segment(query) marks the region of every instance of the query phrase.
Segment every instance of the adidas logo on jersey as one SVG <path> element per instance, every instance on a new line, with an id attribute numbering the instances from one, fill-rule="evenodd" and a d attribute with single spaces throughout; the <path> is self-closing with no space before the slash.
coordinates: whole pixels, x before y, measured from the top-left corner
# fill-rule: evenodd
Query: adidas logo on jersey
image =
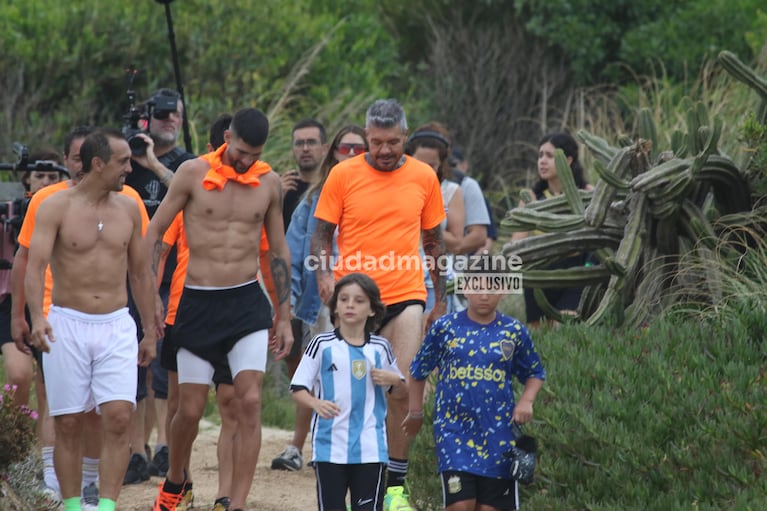
<path id="1" fill-rule="evenodd" d="M 335 364 L 333 363 L 332 362 L 328 369 L 328 371 L 336 371 L 338 370 Z"/>

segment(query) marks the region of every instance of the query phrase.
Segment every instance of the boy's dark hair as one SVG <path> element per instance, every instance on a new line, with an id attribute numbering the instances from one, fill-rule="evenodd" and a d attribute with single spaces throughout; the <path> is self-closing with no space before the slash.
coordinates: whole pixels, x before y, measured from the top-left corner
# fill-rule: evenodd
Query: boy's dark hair
<path id="1" fill-rule="evenodd" d="M 233 117 L 227 113 L 220 115 L 213 123 L 210 128 L 209 139 L 209 143 L 214 149 L 218 149 L 224 142 L 224 133 L 229 127 Z"/>
<path id="2" fill-rule="evenodd" d="M 314 127 L 318 128 L 320 133 L 320 142 L 324 145 L 327 141 L 327 137 L 326 130 L 323 124 L 319 121 L 313 118 L 309 118 L 298 121 L 295 125 L 294 124 L 291 134 L 292 135 L 299 129 Z"/>
<path id="3" fill-rule="evenodd" d="M 109 141 L 111 139 L 126 140 L 122 132 L 113 128 L 98 128 L 85 137 L 80 149 L 80 154 L 82 162 L 82 172 L 86 173 L 90 172 L 93 158 L 98 157 L 105 163 L 109 161 L 111 157 L 111 149 Z"/>
<path id="4" fill-rule="evenodd" d="M 245 108 L 236 112 L 231 121 L 229 129 L 239 138 L 252 147 L 256 147 L 263 146 L 266 142 L 269 132 L 269 122 L 265 114 L 256 108 Z"/>
<path id="5" fill-rule="evenodd" d="M 65 157 L 69 157 L 69 153 L 71 145 L 74 139 L 83 138 L 87 137 L 90 133 L 94 131 L 94 127 L 86 125 L 82 125 L 74 128 L 65 136 L 64 143 L 64 152 Z"/>
<path id="6" fill-rule="evenodd" d="M 361 273 L 351 273 L 341 278 L 335 285 L 333 294 L 328 304 L 331 319 L 335 319 L 338 296 L 343 287 L 352 284 L 358 284 L 370 301 L 371 309 L 374 314 L 367 319 L 365 326 L 366 333 L 370 333 L 376 331 L 382 320 L 385 314 L 386 308 L 385 304 L 381 300 L 380 291 L 373 279 L 366 275 Z"/>

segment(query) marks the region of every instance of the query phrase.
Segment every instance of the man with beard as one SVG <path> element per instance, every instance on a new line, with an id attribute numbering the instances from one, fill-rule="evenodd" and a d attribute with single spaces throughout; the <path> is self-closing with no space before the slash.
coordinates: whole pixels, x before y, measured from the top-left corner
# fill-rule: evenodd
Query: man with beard
<path id="1" fill-rule="evenodd" d="M 309 118 L 299 121 L 294 125 L 292 133 L 292 150 L 297 166 L 297 170 L 292 170 L 281 175 L 281 179 L 283 198 L 283 218 L 285 231 L 287 231 L 293 212 L 310 185 L 317 181 L 320 164 L 327 150 L 327 139 L 325 127 L 318 120 Z"/>
<path id="2" fill-rule="evenodd" d="M 165 195 L 176 170 L 183 162 L 196 157 L 178 146 L 178 138 L 181 130 L 184 113 L 184 105 L 178 93 L 171 89 L 163 88 L 156 91 L 151 97 L 154 107 L 147 134 L 141 133 L 135 136 L 145 141 L 146 147 L 140 156 L 134 149 L 131 162 L 132 171 L 125 183 L 138 191 L 151 218 Z M 128 470 L 125 475 L 124 484 L 136 484 L 148 480 L 150 475 L 164 475 L 167 468 L 167 446 L 158 443 L 153 461 L 146 458 L 150 454 L 144 450 L 144 442 L 147 435 L 144 427 L 147 410 L 147 368 L 139 368 L 137 406 L 133 418 L 131 438 L 132 454 Z M 158 420 L 164 422 L 167 409 L 167 373 L 156 358 L 150 367 L 155 409 Z M 168 256 L 160 289 L 160 295 L 166 307 L 170 288 L 170 283 L 176 264 L 176 252 L 175 247 Z M 138 322 L 135 306 L 130 302 L 131 313 Z M 158 350 L 163 345 L 160 339 Z"/>
<path id="3" fill-rule="evenodd" d="M 367 110 L 365 132 L 370 151 L 335 165 L 322 188 L 315 213 L 318 223 L 311 242 L 311 251 L 319 267 L 315 272 L 320 298 L 327 304 L 333 293 L 335 281 L 357 270 L 361 261 L 364 271 L 377 283 L 387 310 L 377 333 L 390 341 L 401 372 L 408 376 L 409 366 L 420 346 L 423 334 L 423 313 L 427 295 L 421 265 L 412 263 L 420 260 L 419 247 L 421 240 L 426 257 L 435 262 L 444 258 L 445 248 L 440 225 L 445 216 L 439 181 L 433 168 L 404 154 L 404 145 L 408 135 L 406 116 L 402 106 L 393 99 L 375 101 Z M 404 493 L 410 443 L 400 426 L 408 415 L 408 400 L 401 395 L 390 394 L 388 398 L 387 423 L 389 461 L 385 510 L 410 511 L 410 506 Z M 441 264 L 432 264 L 430 268 L 436 302 L 427 319 L 429 324 L 446 312 L 445 277 L 439 270 Z M 329 260 L 337 227 L 338 261 L 334 266 Z"/>

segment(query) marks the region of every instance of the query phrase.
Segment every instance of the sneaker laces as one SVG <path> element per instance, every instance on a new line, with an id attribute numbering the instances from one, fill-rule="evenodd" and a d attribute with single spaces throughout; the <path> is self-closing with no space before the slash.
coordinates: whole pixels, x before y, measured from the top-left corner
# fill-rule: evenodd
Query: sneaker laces
<path id="1" fill-rule="evenodd" d="M 163 491 L 163 486 L 162 482 L 159 486 L 160 490 L 156 500 L 154 509 L 173 511 L 182 500 L 184 496 L 184 492 L 177 494 Z"/>

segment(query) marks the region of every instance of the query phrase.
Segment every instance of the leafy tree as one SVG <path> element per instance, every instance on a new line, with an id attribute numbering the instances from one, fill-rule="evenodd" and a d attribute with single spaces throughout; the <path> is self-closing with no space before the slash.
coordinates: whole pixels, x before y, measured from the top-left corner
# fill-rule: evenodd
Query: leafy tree
<path id="1" fill-rule="evenodd" d="M 647 74 L 651 68 L 661 61 L 671 77 L 683 79 L 689 70 L 697 70 L 706 57 L 711 58 L 720 50 L 727 49 L 744 56 L 753 56 L 744 35 L 755 27 L 756 13 L 763 4 L 760 0 L 651 0 L 640 2 L 622 0 L 515 0 L 515 6 L 530 32 L 544 38 L 564 53 L 569 61 L 579 84 L 585 85 L 608 81 L 622 81 L 630 76 L 625 67 L 638 74 Z"/>
<path id="2" fill-rule="evenodd" d="M 389 86 L 400 83 L 403 75 L 394 42 L 373 8 L 353 9 L 353 2 L 315 2 L 311 1 L 245 0 L 235 3 L 189 0 L 171 4 L 180 65 L 196 152 L 202 149 L 209 124 L 219 113 L 253 105 L 270 113 L 273 129 L 266 155 L 275 166 L 290 155 L 286 142 L 293 121 L 312 115 L 327 123 L 330 130 L 348 121 L 362 122 L 365 106 L 374 97 L 389 96 Z M 0 5 L 0 69 L 6 70 L 0 77 L 0 158 L 10 160 L 11 141 L 20 140 L 32 146 L 56 144 L 73 125 L 86 123 L 120 125 L 127 108 L 125 68 L 132 66 L 140 70 L 133 85 L 139 100 L 144 100 L 158 86 L 175 87 L 164 9 L 155 2 L 92 2 L 84 0 L 11 0 Z"/>

